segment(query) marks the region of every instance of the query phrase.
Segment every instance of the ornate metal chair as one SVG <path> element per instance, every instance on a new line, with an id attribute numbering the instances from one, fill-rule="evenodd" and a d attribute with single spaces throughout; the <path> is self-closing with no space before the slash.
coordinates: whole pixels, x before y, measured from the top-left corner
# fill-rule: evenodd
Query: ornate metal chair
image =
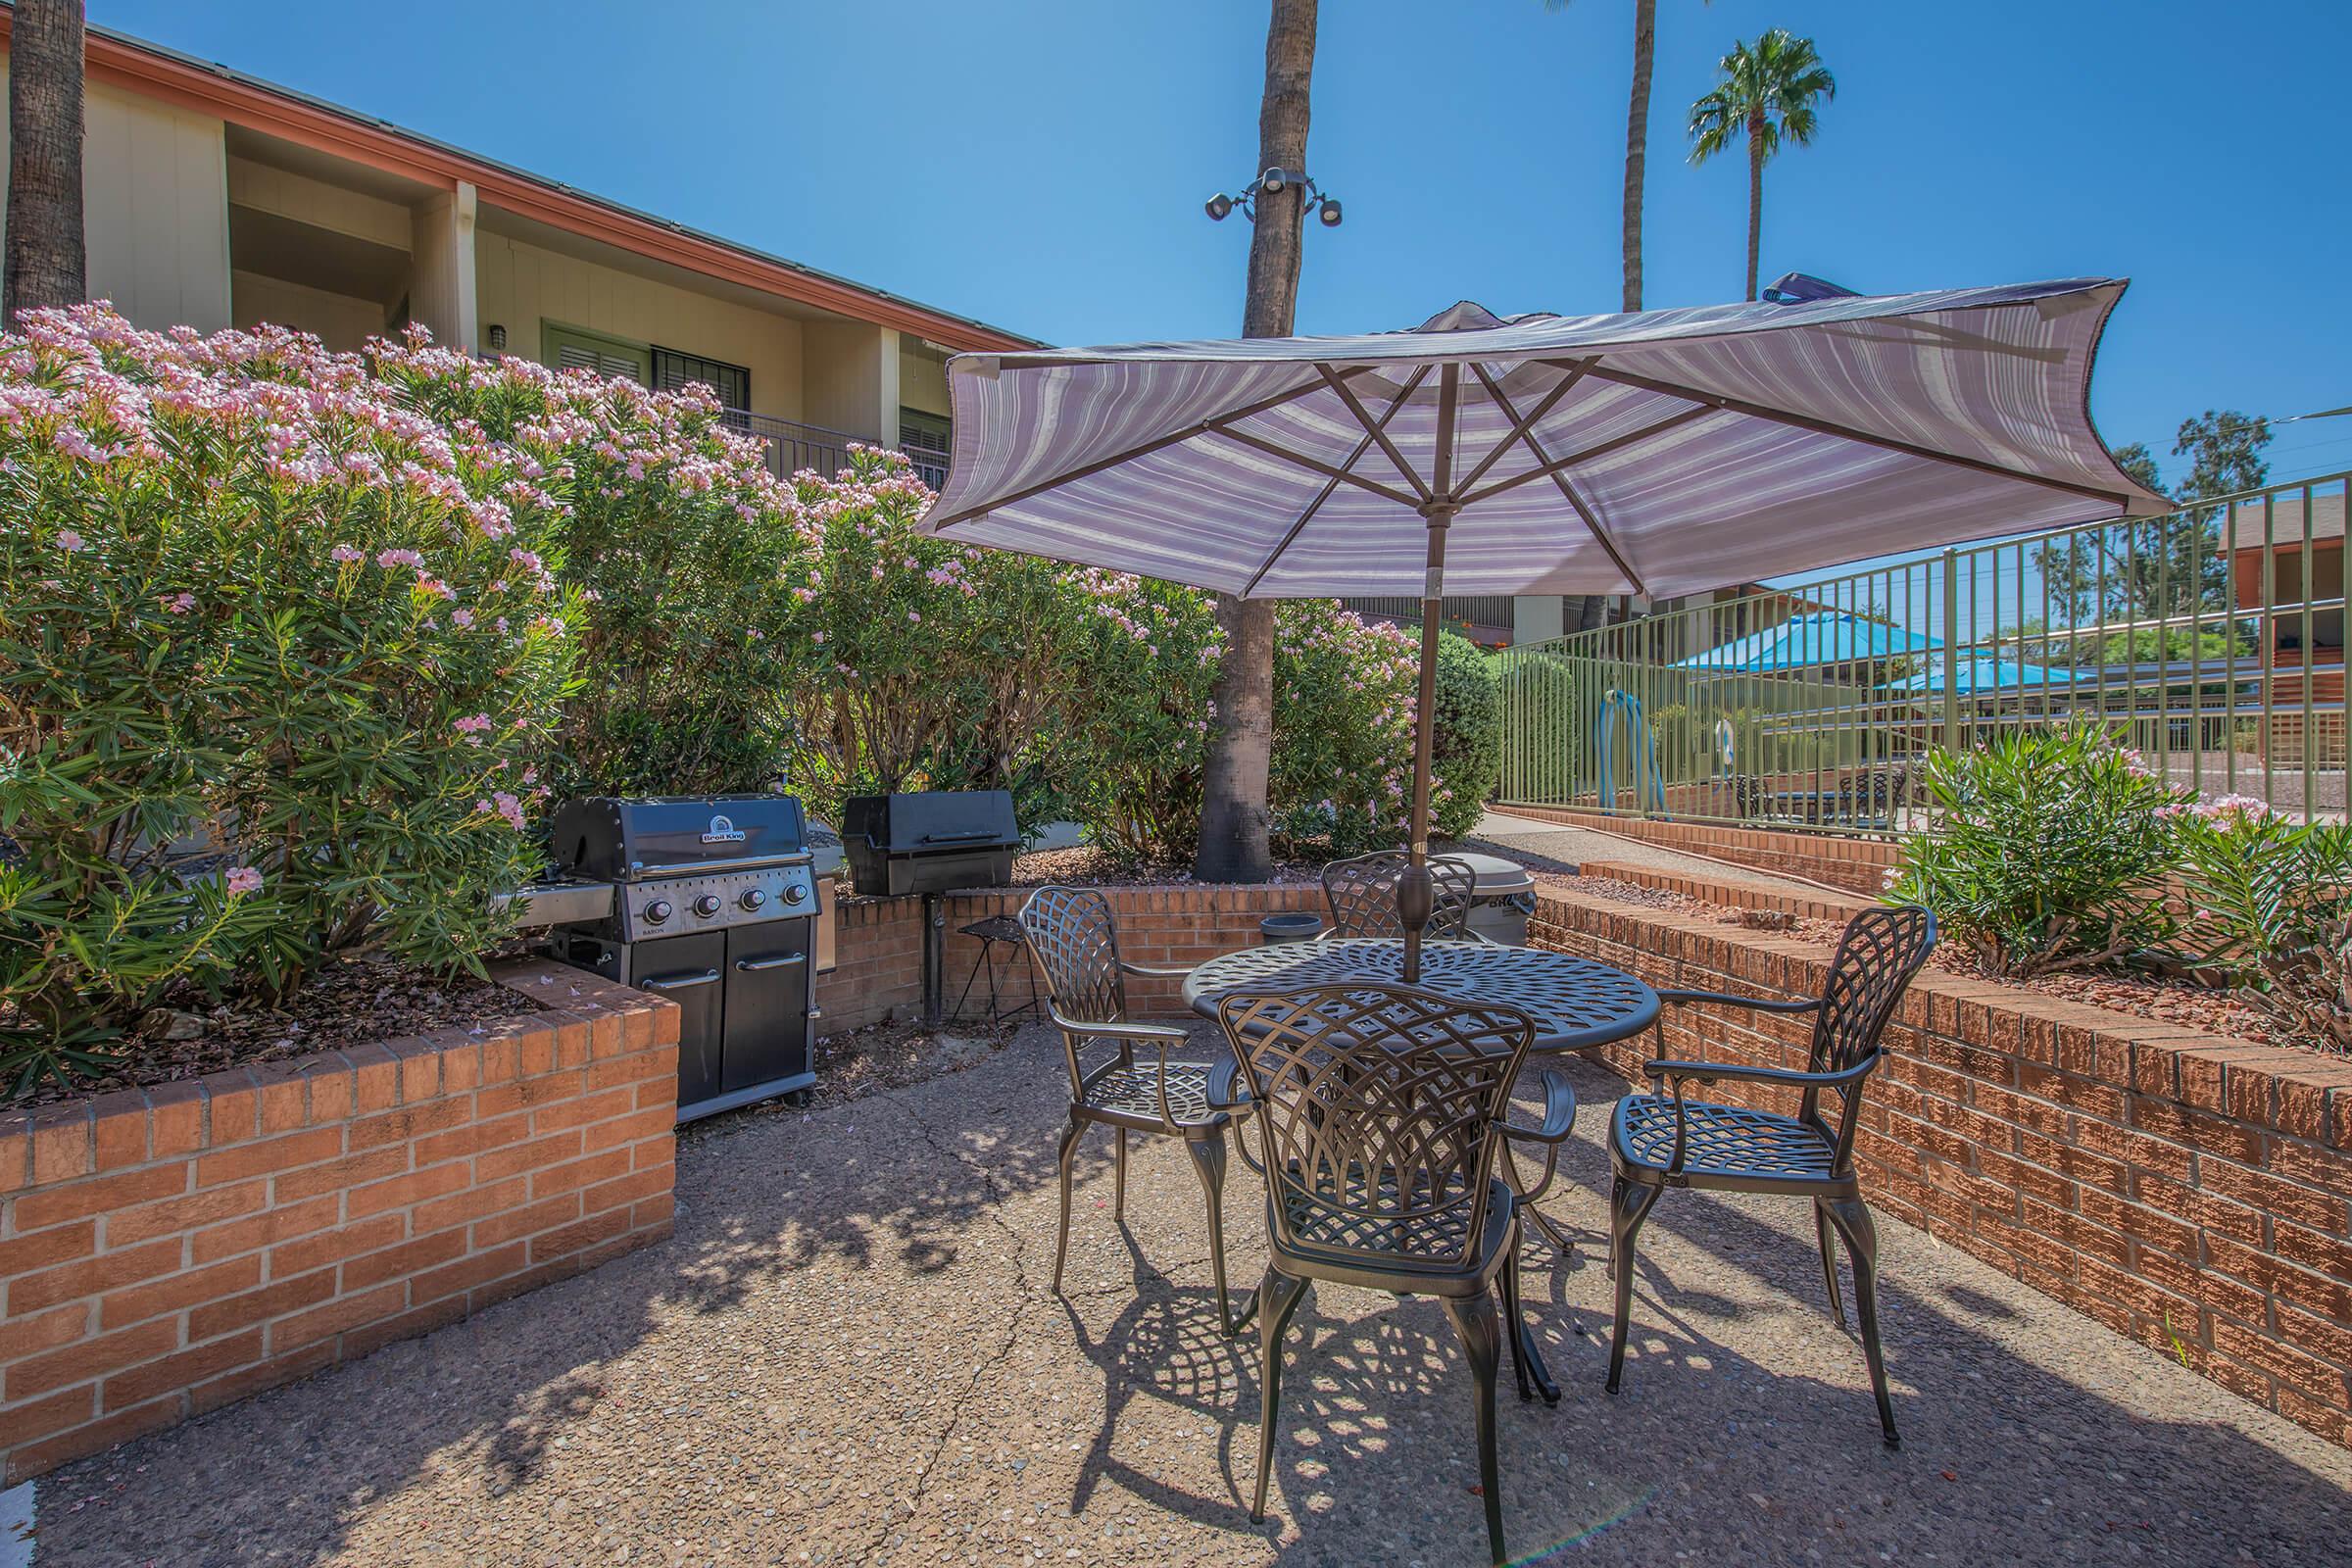
<path id="1" fill-rule="evenodd" d="M 1236 1063 L 1170 1060 L 1169 1050 L 1191 1044 L 1183 1028 L 1127 1021 L 1123 978 L 1129 974 L 1181 979 L 1188 970 L 1147 967 L 1119 956 L 1114 917 L 1105 898 L 1092 890 L 1048 885 L 1035 891 L 1019 911 L 1027 946 L 1047 985 L 1049 1014 L 1062 1036 L 1071 1093 L 1069 1119 L 1058 1149 L 1060 1213 L 1053 1288 L 1060 1290 L 1069 1233 L 1074 1155 L 1088 1126 L 1109 1126 L 1116 1136 L 1113 1218 L 1123 1222 L 1129 1133 L 1181 1139 L 1203 1190 L 1218 1308 L 1224 1333 L 1239 1332 L 1229 1299 L 1221 1219 L 1221 1194 L 1227 1163 L 1225 1129 L 1242 1108 L 1232 1103 Z M 1082 1060 L 1087 1051 L 1106 1045 L 1111 1052 L 1091 1068 Z M 1138 1045 L 1154 1049 L 1154 1057 L 1138 1060 Z"/>
<path id="2" fill-rule="evenodd" d="M 1332 922 L 1328 937 L 1402 937 L 1405 931 L 1397 910 L 1396 894 L 1398 881 L 1410 860 L 1401 851 L 1381 851 L 1325 864 L 1321 878 Z M 1434 907 L 1425 935 L 1438 939 L 1468 939 L 1471 935 L 1467 922 L 1475 899 L 1477 872 L 1466 860 L 1451 857 L 1429 857 L 1425 862 L 1433 883 Z"/>
<path id="3" fill-rule="evenodd" d="M 1862 1198 L 1852 1152 L 1865 1081 L 1881 1059 L 1884 1027 L 1936 942 L 1936 919 L 1924 907 L 1868 908 L 1849 922 L 1837 949 L 1822 998 L 1811 1001 L 1770 1001 L 1710 992 L 1660 991 L 1664 1004 L 1701 1004 L 1782 1014 L 1816 1014 L 1807 1071 L 1658 1057 L 1643 1069 L 1668 1092 L 1627 1094 L 1618 1103 L 1611 1131 L 1614 1315 L 1607 1390 L 1618 1392 L 1627 1342 L 1636 1238 L 1652 1205 L 1667 1187 L 1786 1195 L 1812 1199 L 1830 1304 L 1842 1329 L 1844 1321 L 1832 1233 L 1842 1238 L 1852 1262 L 1859 1327 L 1886 1445 L 1899 1446 L 1885 1375 L 1875 1300 L 1876 1242 L 1873 1221 Z M 1722 1080 L 1784 1085 L 1802 1091 L 1794 1116 L 1687 1099 L 1688 1085 Z M 1824 1111 L 1828 1093 L 1838 1101 L 1834 1124 Z"/>
<path id="4" fill-rule="evenodd" d="M 1532 1377 L 1555 1399 L 1519 1308 L 1518 1200 L 1498 1169 L 1497 1150 L 1505 1137 L 1556 1146 L 1567 1137 L 1575 1103 L 1564 1077 L 1547 1071 L 1545 1125 L 1532 1130 L 1505 1124 L 1511 1087 L 1535 1033 L 1528 1015 L 1503 1006 L 1473 1007 L 1404 987 L 1353 987 L 1226 997 L 1219 1017 L 1247 1077 L 1267 1183 L 1268 1265 L 1257 1294 L 1264 1389 L 1252 1518 L 1262 1520 L 1278 1423 L 1282 1335 L 1313 1280 L 1439 1298 L 1461 1342 L 1476 1383 L 1481 1474 L 1493 1560 L 1505 1561 L 1498 1490 L 1494 1400 L 1501 1342 L 1493 1295 L 1500 1290 L 1519 1395 L 1530 1397 Z"/>

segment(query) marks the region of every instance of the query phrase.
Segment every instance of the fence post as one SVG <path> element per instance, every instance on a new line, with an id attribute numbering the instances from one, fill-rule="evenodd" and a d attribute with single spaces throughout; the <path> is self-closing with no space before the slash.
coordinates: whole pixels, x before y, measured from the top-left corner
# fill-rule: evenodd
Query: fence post
<path id="1" fill-rule="evenodd" d="M 1960 731 L 1960 697 L 1958 683 L 1958 630 L 1959 599 L 1957 577 L 1958 552 L 1948 547 L 1942 555 L 1943 584 L 1943 687 L 1942 745 L 1947 752 L 1959 752 L 1963 743 Z"/>

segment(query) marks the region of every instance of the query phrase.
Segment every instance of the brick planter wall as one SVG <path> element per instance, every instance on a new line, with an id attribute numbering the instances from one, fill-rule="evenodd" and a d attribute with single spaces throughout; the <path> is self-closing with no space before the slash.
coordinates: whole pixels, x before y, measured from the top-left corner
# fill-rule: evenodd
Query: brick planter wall
<path id="1" fill-rule="evenodd" d="M 1871 1080 L 1858 1146 L 1872 1202 L 2319 1434 L 2352 1444 L 2352 1060 L 2219 1038 L 1931 970 L 1919 977 L 1887 1038 L 1889 1060 Z M 1541 900 L 1532 935 L 1539 944 L 1602 959 L 1657 983 L 1764 996 L 1817 997 L 1828 958 L 1817 947 L 1712 922 L 1565 893 Z M 1666 1054 L 1801 1068 L 1810 1020 L 1670 1008 Z M 1612 1049 L 1609 1064 L 1632 1078 L 1653 1052 L 1648 1036 Z M 1746 1089 L 1755 1103 L 1786 1111 L 1794 1102 L 1785 1091 Z M 1738 1101 L 1746 1086 L 1719 1083 L 1697 1093 Z"/>
<path id="2" fill-rule="evenodd" d="M 1296 910 L 1324 911 L 1318 883 L 1254 885 L 1161 884 L 1104 888 L 1118 925 L 1122 956 L 1133 962 L 1157 966 L 1189 965 L 1259 942 L 1259 921 L 1267 914 Z M 840 905 L 836 970 L 818 977 L 819 1032 L 829 1035 L 891 1019 L 919 1015 L 921 1000 L 921 898 L 846 898 Z M 992 915 L 1016 913 L 1032 890 L 967 890 L 941 899 L 947 938 L 943 959 L 944 1004 L 952 1013 L 980 951 L 978 940 L 962 935 L 959 928 Z M 1141 1017 L 1184 1015 L 1177 982 L 1129 977 L 1129 1007 Z M 998 946 L 999 987 L 1014 1003 L 1027 1001 L 1029 958 Z M 975 1018 L 986 1009 L 986 977 L 974 985 L 964 1010 Z"/>
<path id="3" fill-rule="evenodd" d="M 1515 816 L 1599 830 L 1669 849 L 1681 850 L 1765 870 L 1792 875 L 1876 898 L 1883 888 L 1885 872 L 1896 863 L 1897 850 L 1893 842 L 1835 835 L 1732 826 L 1720 823 L 1662 820 L 1605 814 L 1593 809 L 1505 803 L 1497 808 Z"/>
<path id="4" fill-rule="evenodd" d="M 675 1006 L 564 967 L 523 964 L 497 976 L 551 1007 L 475 1034 L 461 1029 L 0 1116 L 0 1447 L 7 1484 L 417 1333 L 666 1235 L 671 1224 L 677 1025 Z"/>

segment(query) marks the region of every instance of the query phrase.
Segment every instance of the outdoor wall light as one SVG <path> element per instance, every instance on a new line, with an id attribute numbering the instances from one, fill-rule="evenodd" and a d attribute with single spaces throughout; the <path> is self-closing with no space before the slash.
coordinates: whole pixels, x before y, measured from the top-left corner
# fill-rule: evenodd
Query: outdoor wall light
<path id="1" fill-rule="evenodd" d="M 1215 194 L 1204 205 L 1205 214 L 1213 220 L 1222 220 L 1239 206 L 1245 216 L 1255 221 L 1255 202 L 1260 195 L 1280 195 L 1295 184 L 1301 188 L 1304 201 L 1303 211 L 1315 213 L 1325 227 L 1338 227 L 1343 220 L 1341 204 L 1337 198 L 1326 196 L 1304 172 L 1269 168 L 1245 188 L 1238 200 L 1222 192 Z"/>
<path id="2" fill-rule="evenodd" d="M 508 331 L 503 324 L 492 323 L 487 329 L 487 339 L 489 348 L 494 351 L 504 351 L 507 346 Z"/>

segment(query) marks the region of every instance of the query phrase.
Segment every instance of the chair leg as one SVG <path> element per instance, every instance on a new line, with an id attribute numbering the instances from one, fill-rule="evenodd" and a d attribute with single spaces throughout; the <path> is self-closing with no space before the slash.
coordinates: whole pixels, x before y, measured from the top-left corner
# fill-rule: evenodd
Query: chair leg
<path id="1" fill-rule="evenodd" d="M 1833 1316 L 1842 1330 L 1845 1320 L 1837 1263 L 1835 1232 L 1826 1200 L 1816 1199 L 1815 1203 L 1818 1242 L 1823 1264 L 1828 1298 Z"/>
<path id="2" fill-rule="evenodd" d="M 1212 1270 L 1221 1331 L 1230 1338 L 1240 1330 L 1230 1307 L 1221 1215 L 1221 1195 L 1227 1167 L 1227 1152 L 1221 1133 L 1205 1138 L 1186 1139 L 1186 1148 L 1202 1188 L 1205 1201 Z"/>
<path id="3" fill-rule="evenodd" d="M 1882 1423 L 1884 1442 L 1889 1446 L 1900 1446 L 1886 1377 L 1878 1320 L 1875 1288 L 1876 1265 L 1876 1229 L 1870 1212 L 1859 1197 L 1830 1200 L 1828 1210 L 1848 1250 L 1853 1265 L 1855 1305 L 1867 1363 Z"/>
<path id="4" fill-rule="evenodd" d="M 1124 1127 L 1116 1129 L 1116 1144 L 1113 1209 L 1114 1221 L 1124 1222 L 1124 1203 L 1127 1174 L 1128 1131 Z"/>
<path id="5" fill-rule="evenodd" d="M 1523 1316 L 1520 1309 L 1520 1286 L 1517 1254 L 1519 1239 L 1514 1226 L 1514 1233 L 1509 1243 L 1499 1282 L 1503 1315 L 1508 1331 L 1504 1343 L 1514 1374 L 1519 1396 L 1524 1403 L 1533 1397 L 1526 1354 L 1522 1347 Z"/>
<path id="6" fill-rule="evenodd" d="M 1483 1494 L 1486 1510 L 1492 1561 L 1499 1565 L 1506 1561 L 1499 1494 L 1494 1397 L 1500 1340 L 1493 1297 L 1483 1293 L 1471 1298 L 1445 1298 L 1444 1304 L 1461 1342 L 1476 1384 L 1476 1424 Z"/>
<path id="7" fill-rule="evenodd" d="M 1086 1125 L 1073 1115 L 1060 1140 L 1057 1157 L 1060 1195 L 1059 1222 L 1054 1279 L 1054 1292 L 1060 1295 L 1070 1223 L 1074 1155 Z"/>
<path id="8" fill-rule="evenodd" d="M 1611 1202 L 1611 1254 L 1610 1271 L 1614 1288 L 1614 1312 L 1609 1368 L 1606 1383 L 1607 1393 L 1618 1394 L 1628 1335 L 1633 1289 L 1636 1237 L 1644 1219 L 1664 1189 L 1656 1185 L 1631 1181 L 1619 1175 L 1613 1183 Z"/>
<path id="9" fill-rule="evenodd" d="M 1280 1343 L 1293 1315 L 1306 1292 L 1307 1280 L 1282 1275 L 1269 1266 L 1258 1287 L 1261 1362 L 1261 1407 L 1258 1460 L 1251 1520 L 1263 1520 L 1273 1457 L 1278 1413 L 1282 1350 Z"/>

